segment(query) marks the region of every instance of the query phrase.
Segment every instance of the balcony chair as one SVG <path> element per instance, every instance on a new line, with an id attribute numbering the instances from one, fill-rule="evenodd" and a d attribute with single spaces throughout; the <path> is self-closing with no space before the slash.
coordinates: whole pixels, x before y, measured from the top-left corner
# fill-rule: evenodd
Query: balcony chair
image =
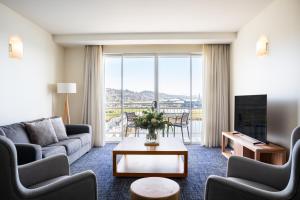
<path id="1" fill-rule="evenodd" d="M 68 158 L 62 154 L 50 157 L 23 165 L 17 166 L 17 153 L 14 144 L 7 138 L 3 136 L 0 136 L 0 156 L 1 160 L 0 165 L 0 200 L 21 200 L 25 199 L 36 200 L 52 200 L 56 199 L 71 200 L 96 200 L 97 198 L 96 178 L 93 172 L 87 171 L 70 176 Z"/>
<path id="2" fill-rule="evenodd" d="M 181 116 L 179 117 L 175 117 L 173 122 L 170 122 L 168 118 L 167 132 L 167 136 L 169 136 L 169 128 L 170 126 L 173 130 L 174 138 L 175 136 L 175 129 L 176 127 L 180 127 L 181 129 L 182 136 L 182 140 L 184 140 L 183 132 L 183 128 L 186 128 L 187 129 L 188 137 L 190 137 L 189 134 L 189 112 L 183 112 Z"/>
<path id="3" fill-rule="evenodd" d="M 227 177 L 211 176 L 207 180 L 205 192 L 205 200 L 236 200 L 240 199 L 255 200 L 300 200 L 300 126 L 293 130 L 291 138 L 290 154 L 288 162 L 284 165 L 280 166 L 272 165 L 257 161 L 247 158 L 234 156 L 230 157 L 228 164 Z"/>
<path id="4" fill-rule="evenodd" d="M 125 132 L 126 130 L 125 137 L 129 136 L 128 135 L 128 128 L 134 128 L 135 132 L 135 137 L 136 137 L 138 133 L 139 136 L 139 131 L 137 126 L 136 128 L 135 121 L 136 117 L 137 119 L 137 114 L 136 116 L 135 112 L 125 112 L 126 118 L 126 127 Z"/>

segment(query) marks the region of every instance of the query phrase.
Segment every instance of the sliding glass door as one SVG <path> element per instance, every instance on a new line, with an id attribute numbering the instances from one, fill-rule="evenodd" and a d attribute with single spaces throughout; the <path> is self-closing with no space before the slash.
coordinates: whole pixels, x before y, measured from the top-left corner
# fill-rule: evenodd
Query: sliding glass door
<path id="1" fill-rule="evenodd" d="M 106 56 L 104 61 L 105 69 L 105 91 L 106 95 L 105 118 L 106 123 L 105 124 L 105 141 L 120 141 L 122 137 L 123 128 L 122 123 L 123 125 L 122 96 L 122 56 Z"/>
<path id="2" fill-rule="evenodd" d="M 166 114 L 168 121 L 177 126 L 172 126 L 167 130 L 172 137 L 183 137 L 185 142 L 190 142 L 190 138 L 187 129 L 188 126 L 182 127 L 186 124 L 182 121 L 182 117 L 183 113 L 190 113 L 190 56 L 175 56 L 169 55 L 167 56 L 159 56 L 158 59 L 158 88 L 159 94 L 158 98 L 159 102 L 159 109 Z"/>
<path id="3" fill-rule="evenodd" d="M 171 123 L 176 125 L 169 128 L 169 135 L 184 138 L 185 143 L 186 142 L 200 143 L 200 138 L 202 122 L 202 61 L 200 55 L 165 55 L 158 57 L 158 89 L 159 93 L 158 97 L 160 110 L 166 114 L 167 118 Z"/>
<path id="4" fill-rule="evenodd" d="M 200 142 L 202 111 L 202 58 L 200 54 L 194 55 L 147 55 L 137 54 L 135 55 L 105 55 L 105 71 L 106 105 L 106 141 L 119 141 L 125 137 L 134 137 L 136 133 L 129 115 L 140 115 L 142 111 L 151 108 L 152 102 L 157 101 L 159 110 L 165 113 L 166 119 L 175 126 L 169 126 L 169 131 L 165 130 L 165 133 L 169 132 L 169 137 L 174 137 L 183 138 L 185 142 Z M 140 133 L 141 137 L 145 134 Z"/>
<path id="5" fill-rule="evenodd" d="M 151 103 L 155 100 L 154 89 L 154 74 L 155 60 L 154 56 L 124 56 L 123 59 L 123 111 L 125 119 L 124 120 L 124 136 L 134 136 L 137 130 L 132 127 L 134 123 L 129 116 L 132 114 L 137 115 L 141 115 L 143 110 L 147 110 L 151 107 Z"/>

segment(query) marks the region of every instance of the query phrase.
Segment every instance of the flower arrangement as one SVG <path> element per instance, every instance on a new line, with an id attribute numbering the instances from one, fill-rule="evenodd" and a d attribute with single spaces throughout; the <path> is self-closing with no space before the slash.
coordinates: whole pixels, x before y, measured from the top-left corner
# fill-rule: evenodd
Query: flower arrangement
<path id="1" fill-rule="evenodd" d="M 164 128 L 166 123 L 167 123 L 163 118 L 163 114 L 162 112 L 152 111 L 142 111 L 143 115 L 136 118 L 135 123 L 136 126 L 145 129 L 162 129 Z"/>
<path id="2" fill-rule="evenodd" d="M 164 120 L 162 112 L 158 112 L 154 110 L 150 110 L 152 111 L 142 111 L 143 115 L 136 118 L 135 123 L 136 127 L 138 127 L 144 129 L 148 129 L 148 133 L 146 136 L 147 142 L 145 143 L 158 143 L 157 140 L 157 135 L 156 130 L 159 129 L 164 129 L 166 124 L 167 124 L 167 121 Z"/>

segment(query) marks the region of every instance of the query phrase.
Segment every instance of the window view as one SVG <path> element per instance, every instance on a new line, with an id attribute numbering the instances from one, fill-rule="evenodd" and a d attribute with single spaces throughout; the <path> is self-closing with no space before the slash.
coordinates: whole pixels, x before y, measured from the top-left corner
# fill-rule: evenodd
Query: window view
<path id="1" fill-rule="evenodd" d="M 172 124 L 176 124 L 176 126 L 170 126 L 166 133 L 172 136 L 184 137 L 186 142 L 190 141 L 188 130 L 189 126 L 188 125 L 189 121 L 182 121 L 183 114 L 185 113 L 187 117 L 189 117 L 190 105 L 190 56 L 160 56 L 158 60 L 159 72 L 159 88 L 158 86 L 159 94 L 159 107 L 162 112 L 166 113 L 166 119 Z M 188 120 L 188 118 L 185 119 Z"/>
<path id="2" fill-rule="evenodd" d="M 106 131 L 105 140 L 108 141 L 117 141 L 121 139 L 122 127 L 122 100 L 121 85 L 122 81 L 121 77 L 121 70 L 122 56 L 106 56 L 105 59 L 105 75 L 106 109 L 105 118 L 106 122 L 105 133 Z"/>
<path id="3" fill-rule="evenodd" d="M 123 106 L 125 119 L 124 120 L 124 136 L 126 137 L 134 134 L 138 134 L 143 130 L 137 130 L 135 127 L 134 120 L 136 115 L 141 115 L 143 110 L 151 109 L 151 103 L 155 100 L 154 93 L 154 76 L 155 56 L 148 57 L 140 56 L 136 57 L 132 57 L 126 56 L 123 62 L 123 90 L 124 102 Z"/>
<path id="4" fill-rule="evenodd" d="M 119 141 L 124 137 L 131 137 L 138 136 L 143 137 L 145 130 L 136 129 L 134 123 L 134 118 L 142 113 L 142 111 L 151 108 L 153 101 L 157 101 L 159 111 L 164 112 L 165 119 L 170 122 L 170 126 L 164 130 L 165 136 L 183 138 L 184 142 L 200 142 L 202 111 L 202 59 L 201 55 L 165 55 L 151 56 L 137 55 L 131 56 L 115 55 L 105 55 L 105 77 L 106 99 L 106 141 Z"/>

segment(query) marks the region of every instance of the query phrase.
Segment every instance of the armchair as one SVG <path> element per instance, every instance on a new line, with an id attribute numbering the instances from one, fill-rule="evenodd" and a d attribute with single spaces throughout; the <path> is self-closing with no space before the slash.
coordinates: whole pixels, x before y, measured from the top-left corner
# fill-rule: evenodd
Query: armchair
<path id="1" fill-rule="evenodd" d="M 264 163 L 246 158 L 234 156 L 230 157 L 228 164 L 227 177 L 211 176 L 207 180 L 205 192 L 205 200 L 217 200 L 221 199 L 224 200 L 231 199 L 264 200 L 293 200 L 300 199 L 300 127 L 296 127 L 293 131 L 291 139 L 290 157 L 287 163 L 281 166 L 276 166 Z"/>
<path id="2" fill-rule="evenodd" d="M 56 199 L 71 200 L 83 200 L 81 199 L 93 200 L 97 200 L 96 178 L 93 172 L 88 171 L 73 175 L 70 176 L 68 160 L 66 156 L 62 154 L 50 157 L 23 165 L 17 166 L 17 153 L 14 144 L 8 139 L 6 137 L 0 136 L 0 156 L 1 160 L 0 165 L 0 197 L 4 200 L 20 200 L 24 199 L 39 200 L 51 200 Z"/>
<path id="3" fill-rule="evenodd" d="M 16 143 L 15 145 L 17 152 L 18 161 L 18 165 L 22 165 L 28 163 L 38 160 L 42 159 L 42 149 L 40 145 L 32 144 L 20 143 Z"/>

